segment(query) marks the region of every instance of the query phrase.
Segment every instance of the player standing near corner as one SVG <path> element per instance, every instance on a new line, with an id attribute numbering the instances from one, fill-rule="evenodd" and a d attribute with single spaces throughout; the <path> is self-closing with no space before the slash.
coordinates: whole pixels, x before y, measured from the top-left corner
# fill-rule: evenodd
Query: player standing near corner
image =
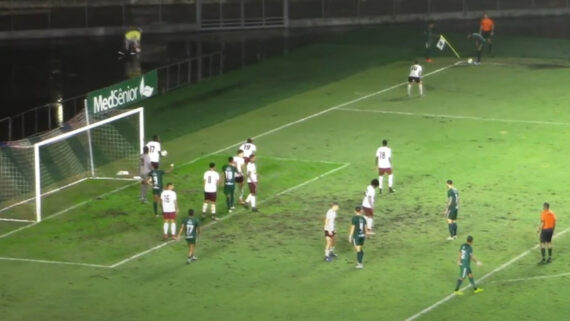
<path id="1" fill-rule="evenodd" d="M 205 217 L 208 206 L 209 204 L 211 208 L 211 214 L 212 220 L 218 220 L 216 216 L 216 208 L 217 192 L 217 188 L 220 178 L 219 174 L 215 170 L 215 163 L 211 162 L 209 165 L 209 169 L 205 172 L 203 176 L 204 188 L 204 201 L 202 209 L 202 217 Z"/>
<path id="2" fill-rule="evenodd" d="M 429 21 L 431 22 L 428 22 L 426 30 L 424 31 L 425 41 L 425 62 L 430 63 L 434 62 L 433 61 L 431 57 L 432 52 L 434 44 L 434 39 L 438 37 L 438 35 L 434 34 L 434 27 L 435 25 L 433 21 Z"/>
<path id="3" fill-rule="evenodd" d="M 408 96 L 411 96 L 411 90 L 413 83 L 417 83 L 418 84 L 419 92 L 420 96 L 423 96 L 423 88 L 422 75 L 423 69 L 421 65 L 420 66 L 417 60 L 416 60 L 412 66 L 410 68 L 410 72 L 408 77 L 408 81 L 407 92 Z"/>
<path id="4" fill-rule="evenodd" d="M 333 202 L 330 207 L 326 214 L 324 225 L 324 232 L 326 244 L 325 247 L 325 261 L 329 262 L 333 260 L 332 259 L 338 256 L 334 253 L 335 237 L 336 233 L 335 228 L 335 222 L 339 206 L 337 202 Z"/>
<path id="5" fill-rule="evenodd" d="M 366 219 L 362 215 L 362 207 L 358 205 L 355 209 L 355 215 L 352 217 L 350 230 L 348 238 L 348 241 L 352 243 L 354 247 L 357 254 L 357 263 L 355 267 L 358 269 L 363 269 L 363 255 L 364 257 L 363 247 L 366 237 Z"/>
<path id="6" fill-rule="evenodd" d="M 376 189 L 379 185 L 379 181 L 377 179 L 373 179 L 367 187 L 362 203 L 362 207 L 367 225 L 367 234 L 372 235 L 376 234 L 372 231 L 373 225 L 374 208 Z"/>
<path id="7" fill-rule="evenodd" d="M 552 259 L 552 239 L 557 219 L 555 214 L 550 209 L 549 203 L 545 202 L 543 205 L 543 210 L 541 214 L 541 222 L 537 231 L 540 236 L 540 246 L 542 258 L 539 264 L 551 263 Z M 545 254 L 547 248 L 548 250 L 548 259 L 545 259 Z"/>
<path id="8" fill-rule="evenodd" d="M 495 26 L 493 20 L 486 14 L 488 13 L 484 13 L 482 18 L 480 21 L 480 33 L 485 40 L 488 45 L 488 51 L 491 55 L 492 51 L 492 38 L 494 35 L 494 30 Z"/>
<path id="9" fill-rule="evenodd" d="M 245 207 L 248 208 L 248 203 L 250 204 L 253 212 L 258 212 L 256 205 L 256 198 L 258 182 L 258 177 L 256 165 L 256 156 L 252 154 L 249 159 L 249 162 L 246 167 L 247 180 L 249 189 L 250 192 L 245 201 Z"/>
<path id="10" fill-rule="evenodd" d="M 245 162 L 245 164 L 248 164 L 250 160 L 251 155 L 257 154 L 256 153 L 256 146 L 253 142 L 252 138 L 248 138 L 245 143 L 241 145 L 239 149 L 243 151 L 243 155 Z"/>
<path id="11" fill-rule="evenodd" d="M 235 210 L 234 203 L 235 185 L 237 172 L 237 168 L 235 166 L 234 157 L 228 157 L 228 163 L 222 167 L 222 171 L 224 179 L 224 192 L 226 200 L 227 210 L 230 214 L 234 208 Z"/>
<path id="12" fill-rule="evenodd" d="M 188 213 L 188 217 L 183 220 L 182 224 L 177 237 L 178 238 L 184 233 L 186 241 L 188 245 L 188 255 L 186 263 L 189 264 L 193 261 L 199 260 L 195 255 L 195 249 L 198 235 L 200 234 L 200 223 L 198 219 L 194 217 L 194 210 L 189 208 Z"/>
<path id="13" fill-rule="evenodd" d="M 141 177 L 141 182 L 140 199 L 141 203 L 147 203 L 147 191 L 149 183 L 148 180 L 149 175 L 153 168 L 150 161 L 149 150 L 147 146 L 143 146 L 143 152 L 140 156 L 139 176 Z"/>
<path id="14" fill-rule="evenodd" d="M 484 45 L 487 41 L 480 33 L 472 33 L 467 36 L 468 39 L 473 39 L 476 50 L 477 59 L 475 62 L 476 66 L 477 65 L 481 63 L 481 60 L 482 52 Z"/>
<path id="15" fill-rule="evenodd" d="M 148 142 L 146 146 L 149 148 L 149 153 L 151 164 L 154 168 L 159 168 L 159 165 L 161 153 L 161 146 L 160 139 L 158 135 L 154 135 L 152 139 Z"/>
<path id="16" fill-rule="evenodd" d="M 459 204 L 459 193 L 457 189 L 453 185 L 453 180 L 447 180 L 446 184 L 448 188 L 447 197 L 448 199 L 446 209 L 444 213 L 447 217 L 449 231 L 450 235 L 446 240 L 453 240 L 457 238 L 457 222 L 456 224 L 458 214 Z"/>
<path id="17" fill-rule="evenodd" d="M 237 170 L 235 182 L 236 182 L 238 187 L 239 202 L 240 206 L 246 203 L 243 201 L 244 189 L 244 179 L 245 165 L 244 154 L 243 150 L 239 149 L 237 152 L 236 156 L 233 157 L 234 163 Z"/>
<path id="18" fill-rule="evenodd" d="M 471 258 L 475 261 L 479 267 L 483 263 L 474 256 L 472 247 L 473 237 L 468 235 L 466 243 L 462 244 L 460 248 L 458 257 L 457 262 L 459 266 L 460 270 L 460 275 L 457 281 L 456 287 L 454 293 L 457 295 L 462 295 L 464 294 L 460 291 L 460 287 L 465 277 L 468 277 L 470 282 L 474 289 L 474 293 L 478 293 L 483 292 L 483 288 L 477 288 L 473 276 L 470 266 Z"/>
<path id="19" fill-rule="evenodd" d="M 176 239 L 176 215 L 178 212 L 177 194 L 174 191 L 174 187 L 173 183 L 167 183 L 166 188 L 161 194 L 160 197 L 162 201 L 161 204 L 163 215 L 164 222 L 163 227 L 164 234 L 163 235 L 163 240 L 167 240 L 168 236 L 169 225 L 172 239 Z"/>
<path id="20" fill-rule="evenodd" d="M 158 216 L 158 203 L 160 200 L 160 196 L 163 190 L 163 178 L 164 174 L 170 173 L 173 169 L 175 164 L 171 164 L 169 169 L 165 171 L 157 168 L 155 168 L 150 172 L 149 176 L 149 180 L 152 187 L 153 195 L 153 208 L 155 217 Z"/>
<path id="21" fill-rule="evenodd" d="M 394 192 L 393 185 L 392 161 L 391 157 L 392 155 L 391 148 L 388 147 L 388 142 L 385 138 L 382 142 L 382 146 L 377 149 L 375 160 L 375 165 L 377 165 L 379 177 L 379 193 L 382 194 L 383 183 L 383 179 L 386 174 L 388 175 L 389 192 L 392 193 Z"/>

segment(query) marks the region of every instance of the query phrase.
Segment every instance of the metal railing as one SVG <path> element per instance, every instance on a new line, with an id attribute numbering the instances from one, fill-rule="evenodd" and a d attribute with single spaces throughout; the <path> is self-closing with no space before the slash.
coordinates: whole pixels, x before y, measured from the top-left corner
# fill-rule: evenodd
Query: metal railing
<path id="1" fill-rule="evenodd" d="M 75 116 L 84 109 L 84 101 L 86 94 L 38 106 L 11 117 L 0 119 L 0 142 L 5 141 L 11 141 L 29 137 L 44 132 L 61 127 L 61 125 Z M 162 94 L 178 88 L 200 82 L 202 80 L 221 74 L 224 68 L 222 52 L 215 52 L 186 59 L 157 68 L 159 89 Z"/>

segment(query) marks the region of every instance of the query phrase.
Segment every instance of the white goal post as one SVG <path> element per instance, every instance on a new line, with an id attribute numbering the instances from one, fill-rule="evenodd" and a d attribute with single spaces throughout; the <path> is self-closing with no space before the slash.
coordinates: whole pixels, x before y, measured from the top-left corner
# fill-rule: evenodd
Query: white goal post
<path id="1" fill-rule="evenodd" d="M 1 215 L 0 220 L 27 222 L 40 222 L 42 218 L 42 198 L 89 179 L 105 179 L 134 180 L 131 171 L 138 169 L 138 158 L 144 146 L 144 107 L 119 112 L 121 113 L 89 124 L 87 113 L 81 127 L 60 134 L 28 145 L 4 147 L 0 151 L 0 191 L 0 213 L 12 210 L 22 204 L 35 204 L 35 215 L 31 215 L 30 210 L 22 211 L 26 214 Z M 16 189 L 12 193 L 11 188 Z"/>

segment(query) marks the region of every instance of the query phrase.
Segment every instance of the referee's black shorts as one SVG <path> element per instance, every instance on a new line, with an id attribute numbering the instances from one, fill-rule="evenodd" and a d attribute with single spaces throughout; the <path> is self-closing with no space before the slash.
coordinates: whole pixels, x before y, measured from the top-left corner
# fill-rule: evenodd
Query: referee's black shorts
<path id="1" fill-rule="evenodd" d="M 541 230 L 540 238 L 540 242 L 543 243 L 549 243 L 552 241 L 553 233 L 554 230 L 552 229 L 545 229 Z"/>

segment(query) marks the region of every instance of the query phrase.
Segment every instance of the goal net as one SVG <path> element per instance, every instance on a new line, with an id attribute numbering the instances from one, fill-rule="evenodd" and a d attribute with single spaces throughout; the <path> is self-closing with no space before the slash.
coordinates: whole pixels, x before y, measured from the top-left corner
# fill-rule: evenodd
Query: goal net
<path id="1" fill-rule="evenodd" d="M 138 158 L 144 143 L 144 114 L 143 107 L 121 112 L 105 119 L 89 123 L 85 114 L 75 118 L 57 131 L 20 141 L 8 143 L 0 147 L 0 220 L 30 222 L 37 222 L 50 213 L 43 213 L 42 200 L 48 196 L 87 180 L 94 179 L 133 180 L 133 175 L 138 173 Z"/>

